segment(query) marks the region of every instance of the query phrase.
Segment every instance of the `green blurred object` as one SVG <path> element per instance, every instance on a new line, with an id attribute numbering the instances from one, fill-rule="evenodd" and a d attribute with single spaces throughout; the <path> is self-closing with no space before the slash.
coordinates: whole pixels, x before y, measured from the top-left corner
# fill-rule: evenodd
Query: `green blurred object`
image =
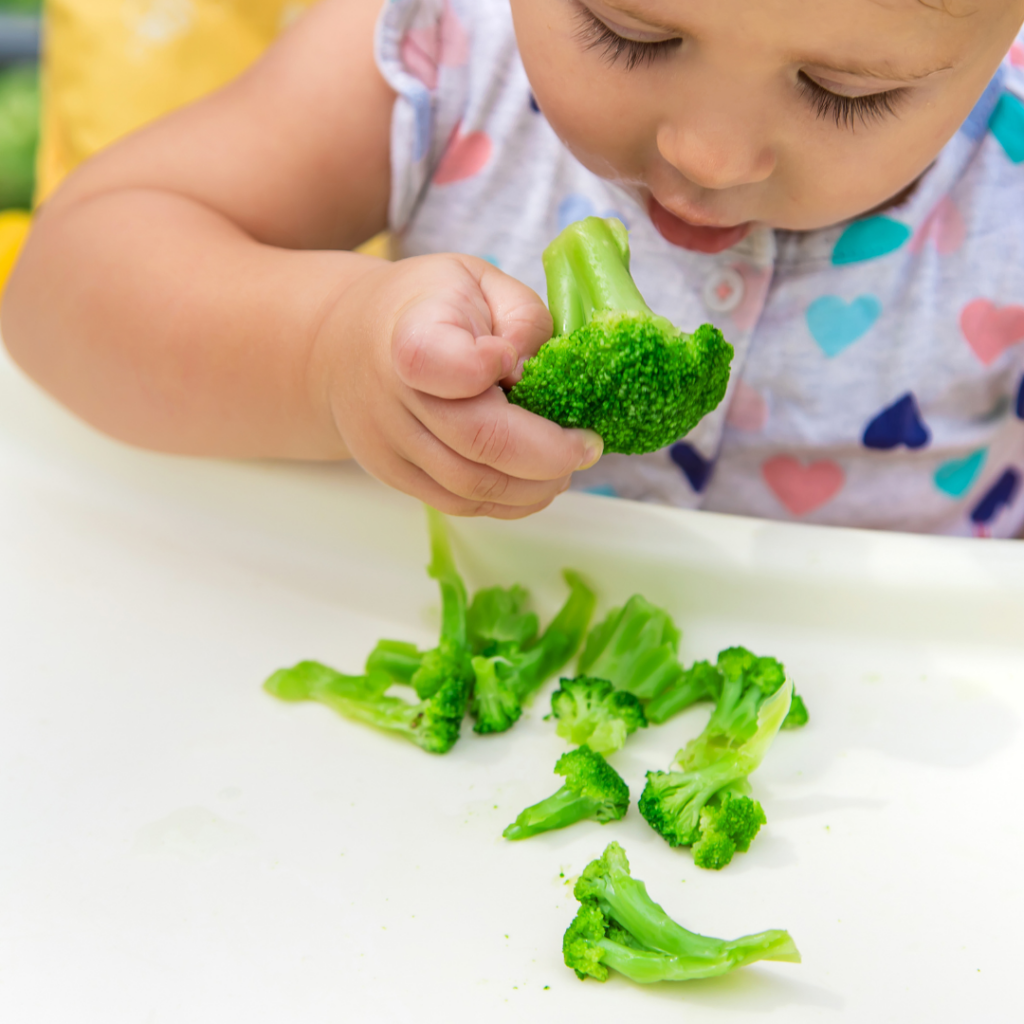
<path id="1" fill-rule="evenodd" d="M 35 13 L 41 12 L 43 4 L 42 0 L 0 0 L 0 12 Z"/>
<path id="2" fill-rule="evenodd" d="M 35 160 L 39 139 L 40 107 L 39 73 L 35 66 L 15 65 L 0 70 L 0 209 L 31 209 L 35 180 Z"/>

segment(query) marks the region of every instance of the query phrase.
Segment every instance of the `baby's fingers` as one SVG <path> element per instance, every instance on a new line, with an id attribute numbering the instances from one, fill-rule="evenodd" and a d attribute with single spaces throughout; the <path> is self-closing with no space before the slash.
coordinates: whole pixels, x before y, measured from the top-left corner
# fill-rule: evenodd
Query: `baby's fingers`
<path id="1" fill-rule="evenodd" d="M 603 453 L 603 442 L 593 431 L 565 429 L 552 422 L 509 403 L 503 392 L 495 387 L 474 398 L 450 402 L 435 399 L 428 395 L 416 395 L 410 404 L 423 425 L 442 442 L 469 462 L 488 467 L 521 480 L 548 481 L 559 480 L 594 464 Z"/>
<path id="2" fill-rule="evenodd" d="M 461 399 L 478 395 L 496 382 L 513 374 L 520 358 L 517 349 L 510 341 L 492 335 L 486 315 L 478 316 L 474 310 L 456 310 L 444 299 L 428 299 L 410 308 L 399 318 L 392 336 L 393 361 L 398 378 L 410 388 L 444 399 Z"/>

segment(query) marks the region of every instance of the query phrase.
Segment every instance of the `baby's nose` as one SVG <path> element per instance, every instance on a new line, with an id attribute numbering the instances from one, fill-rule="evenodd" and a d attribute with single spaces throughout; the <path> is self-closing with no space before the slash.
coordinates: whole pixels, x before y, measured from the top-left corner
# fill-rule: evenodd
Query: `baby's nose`
<path id="1" fill-rule="evenodd" d="M 659 130 L 657 141 L 660 154 L 693 184 L 701 188 L 720 190 L 762 182 L 772 175 L 776 160 L 772 147 L 764 142 L 756 132 L 751 132 L 739 121 L 704 113 L 696 116 L 683 116 L 663 124 Z"/>

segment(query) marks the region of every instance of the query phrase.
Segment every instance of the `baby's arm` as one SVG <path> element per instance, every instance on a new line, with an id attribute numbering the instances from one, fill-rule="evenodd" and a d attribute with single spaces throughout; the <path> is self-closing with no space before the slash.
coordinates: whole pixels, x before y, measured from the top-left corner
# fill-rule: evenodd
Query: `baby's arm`
<path id="1" fill-rule="evenodd" d="M 218 94 L 173 115 L 103 153 L 72 175 L 42 211 L 2 304 L 4 341 L 23 368 L 77 414 L 117 438 L 156 449 L 192 454 L 330 459 L 353 455 L 382 480 L 451 512 L 519 516 L 542 506 L 567 485 L 569 474 L 592 457 L 589 434 L 561 429 L 508 404 L 494 383 L 510 376 L 550 333 L 548 314 L 533 292 L 479 260 L 456 256 L 427 257 L 393 264 L 347 251 L 385 228 L 389 186 L 389 131 L 394 97 L 372 62 L 372 34 L 381 0 L 324 0 L 250 72 Z"/>

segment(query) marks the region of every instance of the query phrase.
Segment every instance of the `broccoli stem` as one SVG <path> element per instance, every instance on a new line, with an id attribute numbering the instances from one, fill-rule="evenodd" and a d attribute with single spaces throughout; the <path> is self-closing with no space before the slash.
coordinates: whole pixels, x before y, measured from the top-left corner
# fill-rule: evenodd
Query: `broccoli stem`
<path id="1" fill-rule="evenodd" d="M 441 640 L 465 648 L 467 643 L 467 612 L 468 600 L 465 585 L 455 565 L 443 516 L 436 509 L 426 506 L 431 549 L 431 561 L 426 571 L 439 585 L 442 596 Z"/>
<path id="2" fill-rule="evenodd" d="M 527 701 L 543 683 L 567 664 L 582 643 L 596 603 L 596 596 L 578 573 L 567 569 L 562 574 L 570 589 L 570 594 L 563 606 L 541 636 L 517 664 L 516 695 L 523 702 Z"/>
<path id="3" fill-rule="evenodd" d="M 568 227 L 548 246 L 543 255 L 543 263 L 547 280 L 549 308 L 554 322 L 554 337 L 569 335 L 601 313 L 621 312 L 653 314 L 640 293 L 629 272 L 628 232 L 618 219 L 589 217 Z"/>
<path id="4" fill-rule="evenodd" d="M 367 673 L 383 672 L 390 676 L 394 681 L 409 684 L 413 676 L 422 664 L 423 654 L 415 645 L 404 641 L 388 640 L 381 640 L 368 657 L 365 667 Z"/>
<path id="5" fill-rule="evenodd" d="M 800 962 L 800 955 L 790 936 L 784 931 L 767 931 L 730 942 L 704 940 L 718 945 L 717 955 L 695 957 L 686 954 L 668 955 L 655 951 L 642 950 L 605 938 L 597 942 L 605 952 L 603 963 L 637 983 L 653 983 L 663 981 L 687 981 L 716 976 L 758 960 Z"/>
<path id="6" fill-rule="evenodd" d="M 595 809 L 594 801 L 573 791 L 567 784 L 561 788 L 553 795 L 523 810 L 514 822 L 504 830 L 503 837 L 512 840 L 525 839 L 546 831 L 560 829 L 576 823 L 589 817 Z"/>

